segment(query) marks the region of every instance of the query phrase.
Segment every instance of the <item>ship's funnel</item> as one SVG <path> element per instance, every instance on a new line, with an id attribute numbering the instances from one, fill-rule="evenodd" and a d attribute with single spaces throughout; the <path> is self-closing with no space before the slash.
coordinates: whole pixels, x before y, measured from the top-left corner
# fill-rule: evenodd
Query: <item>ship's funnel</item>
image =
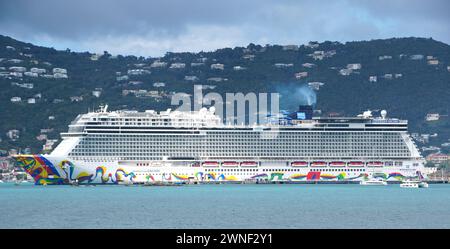
<path id="1" fill-rule="evenodd" d="M 300 105 L 297 113 L 297 117 L 296 118 L 298 119 L 311 120 L 313 115 L 313 106 L 311 105 Z"/>

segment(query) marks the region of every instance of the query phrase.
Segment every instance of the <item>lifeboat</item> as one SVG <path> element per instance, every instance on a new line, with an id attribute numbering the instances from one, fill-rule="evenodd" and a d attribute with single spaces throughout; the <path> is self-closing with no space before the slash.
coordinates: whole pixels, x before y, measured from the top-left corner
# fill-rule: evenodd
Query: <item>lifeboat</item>
<path id="1" fill-rule="evenodd" d="M 241 163 L 240 165 L 244 167 L 254 167 L 258 165 L 257 162 L 251 161 L 244 161 L 246 162 L 241 162 Z"/>
<path id="2" fill-rule="evenodd" d="M 202 166 L 207 167 L 218 167 L 219 165 L 219 163 L 214 161 L 206 161 L 202 163 Z"/>
<path id="3" fill-rule="evenodd" d="M 294 167 L 306 167 L 308 166 L 308 162 L 304 161 L 294 161 L 296 162 L 291 162 L 291 166 Z"/>
<path id="4" fill-rule="evenodd" d="M 350 161 L 352 162 L 348 162 L 348 166 L 351 167 L 363 167 L 364 165 L 365 164 L 361 161 Z"/>
<path id="5" fill-rule="evenodd" d="M 222 165 L 222 166 L 227 167 L 231 167 L 238 166 L 239 164 L 238 162 L 232 161 L 225 161 L 227 162 L 223 162 Z"/>
<path id="6" fill-rule="evenodd" d="M 334 162 L 330 162 L 329 165 L 329 166 L 334 167 L 345 167 L 346 163 L 342 161 L 332 161 Z"/>
<path id="7" fill-rule="evenodd" d="M 368 161 L 367 166 L 372 167 L 382 167 L 384 165 L 383 162 L 379 161 L 371 161 L 373 162 L 369 162 Z"/>
<path id="8" fill-rule="evenodd" d="M 313 167 L 320 167 L 327 166 L 327 163 L 324 161 L 314 161 L 316 162 L 312 162 L 311 165 Z"/>

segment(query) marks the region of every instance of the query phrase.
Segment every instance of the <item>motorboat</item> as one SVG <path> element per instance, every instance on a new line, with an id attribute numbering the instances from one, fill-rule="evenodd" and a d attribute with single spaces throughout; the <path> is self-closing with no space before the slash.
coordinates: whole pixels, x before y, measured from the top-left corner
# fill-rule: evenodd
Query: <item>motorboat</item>
<path id="1" fill-rule="evenodd" d="M 375 186 L 383 186 L 387 185 L 387 182 L 385 180 L 381 179 L 372 179 L 368 180 L 360 181 L 360 185 Z"/>

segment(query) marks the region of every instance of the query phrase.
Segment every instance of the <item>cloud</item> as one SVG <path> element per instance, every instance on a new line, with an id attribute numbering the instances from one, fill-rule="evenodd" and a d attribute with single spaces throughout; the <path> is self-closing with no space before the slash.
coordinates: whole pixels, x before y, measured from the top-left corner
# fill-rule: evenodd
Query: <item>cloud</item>
<path id="1" fill-rule="evenodd" d="M 380 0 L 376 1 L 350 0 L 317 1 L 307 0 L 300 1 L 290 0 L 283 1 L 269 0 L 234 0 L 222 1 L 200 0 L 164 0 L 159 1 L 131 0 L 126 1 L 114 0 L 66 0 L 15 1 L 0 1 L 0 33 L 29 42 L 61 49 L 70 48 L 77 51 L 109 52 L 115 54 L 133 54 L 147 56 L 161 56 L 167 51 L 208 51 L 223 47 L 244 46 L 251 42 L 261 44 L 300 44 L 313 40 L 329 40 L 346 41 L 408 36 L 432 37 L 445 43 L 450 43 L 450 31 L 448 27 L 450 17 L 446 12 L 450 6 L 448 0 Z"/>

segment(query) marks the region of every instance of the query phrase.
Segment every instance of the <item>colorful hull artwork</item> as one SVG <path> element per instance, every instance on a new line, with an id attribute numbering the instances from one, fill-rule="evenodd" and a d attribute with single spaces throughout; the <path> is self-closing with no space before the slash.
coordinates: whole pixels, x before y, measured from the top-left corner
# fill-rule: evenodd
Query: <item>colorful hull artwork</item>
<path id="1" fill-rule="evenodd" d="M 120 168 L 116 169 L 113 173 L 107 173 L 106 166 L 101 166 L 97 167 L 94 174 L 82 171 L 75 176 L 74 173 L 76 166 L 68 160 L 61 161 L 56 167 L 42 155 L 22 155 L 17 157 L 16 158 L 17 164 L 25 170 L 34 180 L 36 185 L 63 184 L 69 184 L 74 181 L 81 183 L 88 183 L 117 184 L 123 181 L 128 180 L 132 182 L 135 177 L 133 172 L 128 173 L 124 169 Z"/>
<path id="2" fill-rule="evenodd" d="M 18 166 L 22 167 L 34 180 L 36 185 L 65 184 L 70 184 L 75 181 L 81 184 L 118 184 L 122 182 L 129 183 L 140 183 L 160 181 L 240 181 L 251 179 L 273 181 L 283 181 L 287 180 L 298 181 L 357 181 L 370 178 L 368 174 L 364 172 L 350 174 L 343 169 L 340 169 L 336 172 L 331 173 L 327 172 L 322 172 L 313 168 L 303 168 L 297 172 L 292 172 L 281 170 L 275 172 L 267 173 L 258 172 L 258 170 L 252 174 L 241 176 L 243 174 L 228 174 L 198 167 L 186 167 L 193 170 L 189 172 L 182 169 L 185 173 L 167 172 L 139 171 L 138 177 L 133 171 L 133 167 L 114 167 L 110 165 L 88 166 L 81 167 L 68 160 L 58 160 L 41 155 L 21 155 L 15 157 Z M 410 174 L 406 175 L 394 170 L 392 171 L 381 171 L 376 173 L 372 173 L 371 177 L 389 180 L 402 180 L 406 177 L 413 177 Z M 421 172 L 417 171 L 414 176 L 423 178 Z M 352 162 L 358 165 L 359 162 Z M 236 162 L 228 162 L 231 164 Z M 336 162 L 336 165 L 341 164 Z"/>

